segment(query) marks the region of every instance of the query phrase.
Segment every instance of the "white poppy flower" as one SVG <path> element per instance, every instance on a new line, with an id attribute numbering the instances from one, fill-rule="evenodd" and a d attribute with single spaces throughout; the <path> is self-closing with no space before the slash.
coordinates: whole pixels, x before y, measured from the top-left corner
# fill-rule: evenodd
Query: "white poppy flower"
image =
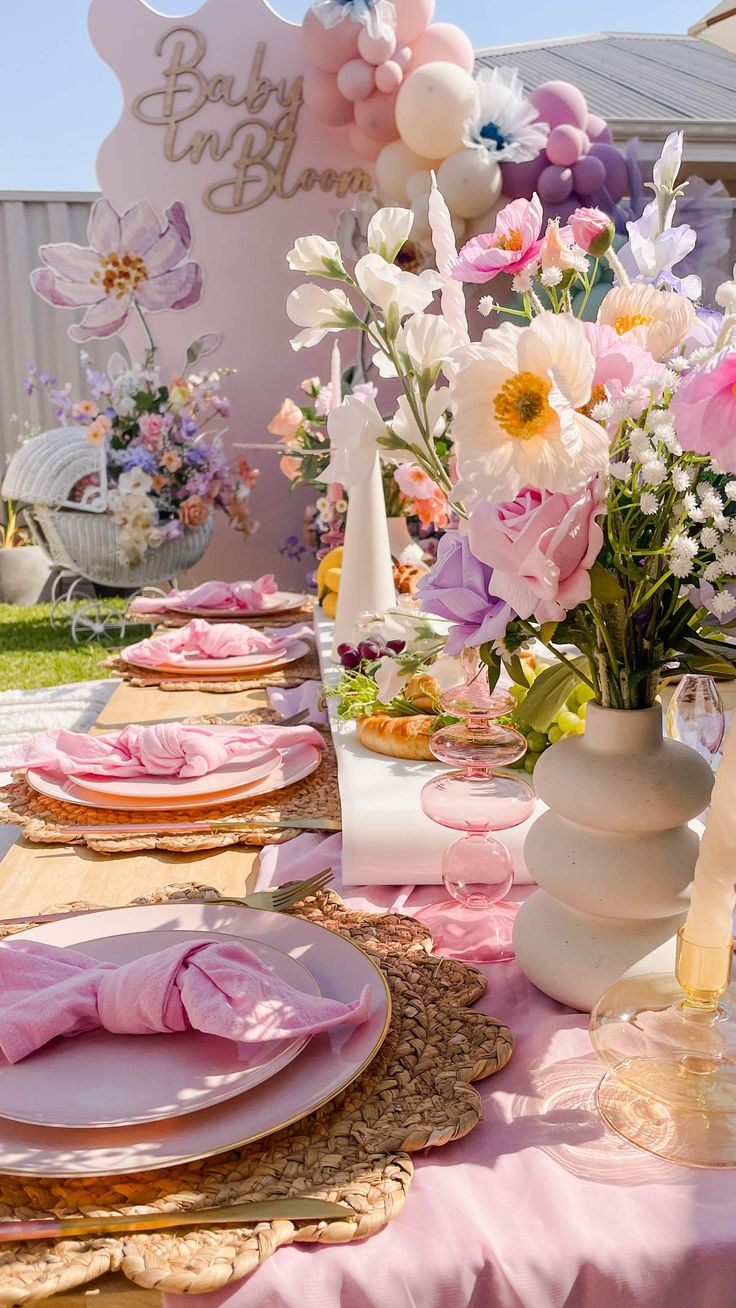
<path id="1" fill-rule="evenodd" d="M 340 249 L 337 243 L 326 239 L 318 235 L 299 237 L 287 255 L 287 261 L 290 269 L 306 274 L 329 276 L 345 273 Z"/>
<path id="2" fill-rule="evenodd" d="M 294 350 L 316 345 L 330 332 L 357 325 L 358 319 L 348 298 L 342 290 L 336 289 L 329 291 L 317 285 L 304 284 L 291 292 L 287 299 L 286 310 L 289 318 L 296 325 L 305 329 L 290 341 Z"/>
<path id="3" fill-rule="evenodd" d="M 431 302 L 434 292 L 441 284 L 441 278 L 434 270 L 428 269 L 419 274 L 405 272 L 386 262 L 379 254 L 369 253 L 358 260 L 355 266 L 355 279 L 363 292 L 371 302 L 379 307 L 385 317 L 391 305 L 396 304 L 400 319 L 412 313 L 421 313 Z"/>
<path id="4" fill-rule="evenodd" d="M 331 443 L 331 459 L 323 474 L 323 480 L 327 483 L 337 483 L 349 487 L 365 479 L 371 472 L 375 458 L 379 451 L 379 438 L 386 436 L 386 428 L 373 397 L 360 398 L 352 395 L 345 398 L 340 406 L 328 415 L 327 427 Z"/>
<path id="5" fill-rule="evenodd" d="M 378 210 L 370 220 L 367 231 L 368 252 L 377 254 L 390 263 L 392 263 L 411 233 L 414 217 L 412 210 L 398 207 L 389 207 Z"/>

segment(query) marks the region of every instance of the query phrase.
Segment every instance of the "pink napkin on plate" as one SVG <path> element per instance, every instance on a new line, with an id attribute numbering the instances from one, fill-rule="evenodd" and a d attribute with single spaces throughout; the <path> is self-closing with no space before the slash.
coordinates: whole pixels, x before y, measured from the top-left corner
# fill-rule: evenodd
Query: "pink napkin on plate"
<path id="1" fill-rule="evenodd" d="M 182 590 L 172 589 L 167 595 L 160 597 L 136 597 L 130 604 L 131 612 L 138 615 L 155 614 L 165 611 L 183 609 L 208 609 L 234 612 L 261 611 L 278 606 L 279 590 L 273 574 L 267 574 L 254 581 L 240 581 L 232 583 L 217 581 L 208 581 L 194 588 Z"/>
<path id="2" fill-rule="evenodd" d="M 211 624 L 203 619 L 194 619 L 184 626 L 170 630 L 140 641 L 126 650 L 126 658 L 141 667 L 156 667 L 166 663 L 185 666 L 189 656 L 216 659 L 243 657 L 255 655 L 271 656 L 285 653 L 288 642 L 284 635 L 272 629 L 273 634 L 236 623 Z"/>
<path id="3" fill-rule="evenodd" d="M 344 1024 L 359 1025 L 370 1015 L 370 986 L 351 1004 L 299 991 L 275 975 L 238 940 L 189 942 L 119 965 L 97 961 L 82 953 L 32 941 L 17 940 L 0 949 L 0 1052 L 9 1063 L 16 1063 L 59 1036 L 71 1037 L 100 1027 L 114 1033 L 143 1035 L 182 1031 L 191 1028 L 239 1042 L 265 1042 L 309 1036 Z"/>
<path id="4" fill-rule="evenodd" d="M 231 761 L 254 759 L 267 750 L 286 750 L 297 745 L 311 745 L 320 750 L 324 748 L 324 738 L 309 725 L 289 727 L 257 724 L 217 729 L 203 725 L 186 725 L 176 722 L 144 726 L 132 724 L 119 732 L 96 736 L 73 732 L 60 728 L 36 735 L 0 755 L 0 771 L 34 767 L 52 776 L 72 777 L 78 775 L 112 778 L 154 776 L 186 778 L 204 776 Z"/>

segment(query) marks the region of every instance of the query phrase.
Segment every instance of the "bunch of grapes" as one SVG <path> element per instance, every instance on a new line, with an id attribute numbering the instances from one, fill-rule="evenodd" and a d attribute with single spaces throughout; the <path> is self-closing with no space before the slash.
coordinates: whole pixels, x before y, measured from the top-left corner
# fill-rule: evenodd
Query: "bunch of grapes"
<path id="1" fill-rule="evenodd" d="M 527 754 L 513 766 L 523 769 L 532 774 L 538 758 L 551 745 L 568 736 L 584 734 L 587 704 L 594 696 L 593 690 L 581 681 L 572 691 L 546 732 L 537 731 L 518 721 L 514 714 L 513 725 L 527 737 Z M 527 688 L 514 684 L 510 688 L 519 705 L 527 695 Z M 535 670 L 526 670 L 532 682 L 536 675 Z"/>
<path id="2" fill-rule="evenodd" d="M 365 664 L 378 662 L 385 657 L 393 657 L 403 652 L 406 642 L 397 639 L 386 641 L 376 638 L 368 638 L 355 645 L 347 643 L 340 644 L 337 649 L 337 654 L 343 667 L 349 671 L 357 670 Z"/>

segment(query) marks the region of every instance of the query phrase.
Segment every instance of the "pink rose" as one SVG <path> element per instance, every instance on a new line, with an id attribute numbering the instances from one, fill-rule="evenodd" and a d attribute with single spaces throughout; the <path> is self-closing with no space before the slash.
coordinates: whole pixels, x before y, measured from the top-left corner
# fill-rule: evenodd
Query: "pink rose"
<path id="1" fill-rule="evenodd" d="M 613 221 L 601 209 L 581 207 L 575 210 L 568 220 L 575 242 L 586 254 L 590 254 L 594 257 L 600 257 L 610 248 L 615 232 Z"/>
<path id="2" fill-rule="evenodd" d="M 209 516 L 210 506 L 197 495 L 192 495 L 182 502 L 179 509 L 180 518 L 186 527 L 192 528 L 204 524 Z"/>
<path id="3" fill-rule="evenodd" d="M 160 440 L 164 426 L 162 417 L 157 414 L 150 413 L 141 415 L 138 419 L 139 432 L 142 439 L 143 443 L 147 448 L 152 449 L 157 445 Z"/>
<path id="4" fill-rule="evenodd" d="M 285 398 L 277 413 L 268 425 L 267 431 L 283 440 L 293 438 L 304 420 L 300 408 L 289 398 Z"/>
<path id="5" fill-rule="evenodd" d="M 604 497 L 600 482 L 595 479 L 578 491 L 566 494 L 529 489 L 523 491 L 512 501 L 500 504 L 481 499 L 471 511 L 468 532 L 470 548 L 475 556 L 493 569 L 493 594 L 506 601 L 522 619 L 533 615 L 538 622 L 562 620 L 568 611 L 591 596 L 590 570 L 603 545 L 603 531 L 595 519 L 604 512 Z"/>

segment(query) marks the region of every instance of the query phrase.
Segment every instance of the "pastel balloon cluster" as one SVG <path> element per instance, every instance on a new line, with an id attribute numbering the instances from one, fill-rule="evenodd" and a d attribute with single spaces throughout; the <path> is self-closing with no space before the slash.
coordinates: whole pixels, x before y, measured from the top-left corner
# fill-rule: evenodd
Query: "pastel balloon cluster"
<path id="1" fill-rule="evenodd" d="M 530 96 L 531 103 L 551 129 L 546 150 L 529 163 L 502 163 L 504 193 L 511 199 L 529 198 L 535 190 L 545 205 L 564 219 L 579 205 L 598 205 L 605 209 L 619 202 L 628 191 L 629 179 L 625 160 L 613 144 L 611 134 L 604 119 L 590 112 L 585 96 L 575 85 L 564 81 L 550 81 L 539 86 Z"/>
<path id="2" fill-rule="evenodd" d="M 420 68 L 442 61 L 462 72 L 470 82 L 475 57 L 471 41 L 461 29 L 449 23 L 431 24 L 436 0 L 392 0 L 396 25 L 382 25 L 379 35 L 374 35 L 348 12 L 342 21 L 326 27 L 310 8 L 302 25 L 302 43 L 308 62 L 304 80 L 304 104 L 317 120 L 329 126 L 348 126 L 351 145 L 360 156 L 376 161 L 383 147 L 401 135 L 397 128 L 397 104 L 399 95 Z"/>

